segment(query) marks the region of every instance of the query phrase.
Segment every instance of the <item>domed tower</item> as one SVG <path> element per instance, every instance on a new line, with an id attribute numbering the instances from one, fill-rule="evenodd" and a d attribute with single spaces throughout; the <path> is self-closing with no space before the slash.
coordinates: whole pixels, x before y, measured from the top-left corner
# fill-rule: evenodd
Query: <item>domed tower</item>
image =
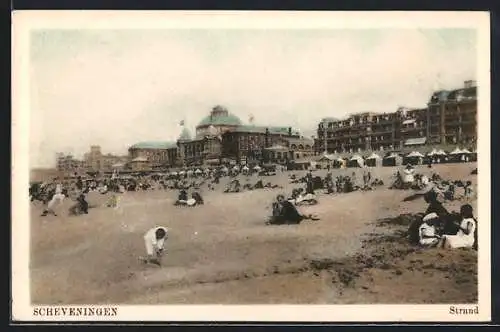
<path id="1" fill-rule="evenodd" d="M 223 106 L 218 105 L 213 107 L 209 115 L 202 119 L 196 128 L 196 136 L 198 137 L 214 135 L 219 135 L 223 133 L 234 129 L 242 124 L 241 120 L 236 116 L 232 114 Z"/>

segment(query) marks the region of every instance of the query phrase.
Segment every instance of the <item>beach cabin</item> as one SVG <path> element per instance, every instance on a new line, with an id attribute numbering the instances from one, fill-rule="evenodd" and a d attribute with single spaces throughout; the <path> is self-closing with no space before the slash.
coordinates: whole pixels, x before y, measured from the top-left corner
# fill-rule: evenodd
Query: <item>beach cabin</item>
<path id="1" fill-rule="evenodd" d="M 353 155 L 349 160 L 347 166 L 350 167 L 363 167 L 364 165 L 364 161 L 362 157 L 358 155 Z"/>
<path id="2" fill-rule="evenodd" d="M 366 158 L 366 165 L 370 167 L 375 167 L 382 166 L 382 159 L 378 154 L 374 153 L 371 154 L 371 155 Z"/>
<path id="3" fill-rule="evenodd" d="M 333 162 L 333 167 L 336 168 L 345 168 L 346 166 L 346 160 L 340 157 L 337 157 Z"/>
<path id="4" fill-rule="evenodd" d="M 469 150 L 465 149 L 461 149 L 457 147 L 449 154 L 449 161 L 452 162 L 469 162 L 471 158 L 471 153 Z"/>
<path id="5" fill-rule="evenodd" d="M 423 163 L 423 160 L 425 156 L 421 153 L 417 151 L 413 151 L 407 155 L 403 158 L 403 163 L 406 164 L 419 165 Z"/>
<path id="6" fill-rule="evenodd" d="M 391 153 L 389 154 L 383 158 L 382 163 L 383 166 L 398 166 L 402 165 L 403 158 L 396 153 Z"/>

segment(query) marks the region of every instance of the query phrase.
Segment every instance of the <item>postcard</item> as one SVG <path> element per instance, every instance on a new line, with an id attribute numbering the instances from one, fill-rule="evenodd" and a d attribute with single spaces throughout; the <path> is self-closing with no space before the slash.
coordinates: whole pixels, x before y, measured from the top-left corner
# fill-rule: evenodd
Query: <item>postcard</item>
<path id="1" fill-rule="evenodd" d="M 491 319 L 490 206 L 490 147 L 489 12 L 409 12 L 57 11 L 13 11 L 12 116 L 12 320 L 18 322 L 142 321 L 169 322 L 485 322 Z"/>

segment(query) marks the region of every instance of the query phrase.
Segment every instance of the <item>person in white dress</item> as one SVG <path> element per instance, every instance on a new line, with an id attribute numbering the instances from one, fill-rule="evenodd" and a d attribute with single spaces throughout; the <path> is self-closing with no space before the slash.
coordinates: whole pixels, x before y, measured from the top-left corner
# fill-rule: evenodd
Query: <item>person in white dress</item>
<path id="1" fill-rule="evenodd" d="M 165 244 L 165 242 L 168 238 L 168 230 L 166 227 L 158 226 L 152 228 L 148 230 L 144 236 L 145 245 L 147 254 L 147 257 L 141 258 L 144 263 L 150 263 L 155 264 L 160 266 L 161 264 L 160 259 L 163 255 Z"/>
<path id="2" fill-rule="evenodd" d="M 55 209 L 58 205 L 62 203 L 65 197 L 65 196 L 62 192 L 63 188 L 61 183 L 57 183 L 56 185 L 55 192 L 48 204 L 47 208 L 44 210 L 41 216 L 47 216 L 49 213 L 55 215 L 53 216 L 57 216 L 56 212 L 55 214 Z"/>
<path id="3" fill-rule="evenodd" d="M 435 213 L 430 213 L 423 217 L 423 222 L 419 228 L 419 244 L 423 246 L 430 247 L 438 244 L 440 237 L 436 232 L 435 224 L 439 221 L 439 216 Z"/>
<path id="4" fill-rule="evenodd" d="M 456 235 L 444 235 L 442 239 L 442 247 L 451 249 L 460 248 L 471 248 L 474 246 L 476 239 L 475 234 L 477 225 L 476 224 L 476 220 L 473 216 L 473 209 L 471 205 L 467 204 L 461 207 L 460 212 L 462 220 L 457 226 L 459 226 L 459 230 Z"/>
<path id="5" fill-rule="evenodd" d="M 404 174 L 403 180 L 404 184 L 408 186 L 412 184 L 414 181 L 414 175 L 415 171 L 413 167 L 409 164 L 406 167 L 403 172 Z"/>

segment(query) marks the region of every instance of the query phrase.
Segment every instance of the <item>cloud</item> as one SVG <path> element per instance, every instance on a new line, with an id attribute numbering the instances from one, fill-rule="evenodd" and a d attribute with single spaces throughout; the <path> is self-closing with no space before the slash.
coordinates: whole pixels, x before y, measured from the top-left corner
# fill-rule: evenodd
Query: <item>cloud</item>
<path id="1" fill-rule="evenodd" d="M 146 140 L 175 140 L 179 133 L 178 122 L 183 119 L 193 132 L 196 125 L 215 104 L 222 104 L 245 122 L 252 113 L 257 124 L 292 125 L 310 134 L 322 117 L 340 116 L 359 111 L 394 111 L 398 105 L 424 106 L 434 88 L 458 88 L 464 80 L 475 78 L 476 62 L 475 34 L 467 30 L 449 31 L 391 30 L 283 31 L 198 31 L 93 31 L 57 31 L 33 36 L 31 87 L 31 166 L 49 166 L 53 164 L 55 151 L 68 151 L 80 156 L 93 144 L 99 144 L 105 152 L 126 153 L 127 147 L 136 142 Z"/>

